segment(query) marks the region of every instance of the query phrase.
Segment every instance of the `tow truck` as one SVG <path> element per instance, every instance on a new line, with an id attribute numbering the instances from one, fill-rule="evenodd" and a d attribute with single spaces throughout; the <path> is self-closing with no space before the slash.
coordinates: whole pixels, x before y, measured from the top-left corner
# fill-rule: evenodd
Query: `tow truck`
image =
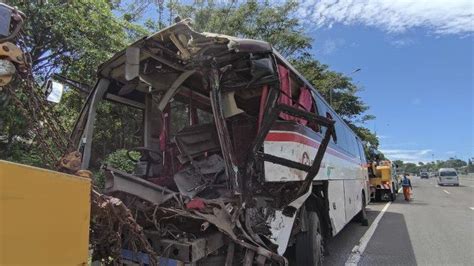
<path id="1" fill-rule="evenodd" d="M 369 153 L 368 169 L 369 175 L 370 191 L 370 195 L 371 201 L 394 201 L 398 193 L 399 187 L 399 183 L 398 176 L 397 172 L 398 166 L 389 160 L 385 159 L 381 159 L 380 152 L 370 148 Z"/>

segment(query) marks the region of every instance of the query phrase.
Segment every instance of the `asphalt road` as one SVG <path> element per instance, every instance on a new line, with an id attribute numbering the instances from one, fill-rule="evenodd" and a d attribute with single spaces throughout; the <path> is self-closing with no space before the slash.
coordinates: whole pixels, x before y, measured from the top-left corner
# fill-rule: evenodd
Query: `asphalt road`
<path id="1" fill-rule="evenodd" d="M 438 187 L 435 178 L 421 180 L 416 177 L 412 179 L 414 198 L 408 203 L 404 201 L 403 194 L 399 193 L 396 201 L 391 204 L 383 215 L 360 258 L 358 265 L 474 265 L 474 178 L 461 178 L 459 187 Z M 334 238 L 327 243 L 327 253 L 324 259 L 324 265 L 344 265 L 349 257 L 354 246 L 359 244 L 361 238 L 369 227 L 364 227 L 357 223 L 350 223 Z M 370 203 L 368 215 L 371 225 L 386 203 Z"/>

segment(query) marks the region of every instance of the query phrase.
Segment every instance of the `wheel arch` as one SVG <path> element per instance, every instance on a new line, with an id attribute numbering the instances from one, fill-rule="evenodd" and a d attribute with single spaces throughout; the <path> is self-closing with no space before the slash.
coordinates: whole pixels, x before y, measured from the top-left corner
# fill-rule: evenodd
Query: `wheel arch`
<path id="1" fill-rule="evenodd" d="M 319 217 L 323 237 L 326 239 L 332 236 L 332 227 L 330 218 L 329 213 L 328 185 L 328 181 L 323 181 L 317 183 L 313 185 L 312 195 L 306 200 L 305 205 L 305 209 L 308 211 L 312 211 L 317 213 Z"/>

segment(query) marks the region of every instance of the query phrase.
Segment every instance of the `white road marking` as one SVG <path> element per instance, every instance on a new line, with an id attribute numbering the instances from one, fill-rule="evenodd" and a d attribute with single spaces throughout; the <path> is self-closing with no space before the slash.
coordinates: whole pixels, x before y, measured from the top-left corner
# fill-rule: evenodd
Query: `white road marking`
<path id="1" fill-rule="evenodd" d="M 446 190 L 443 190 L 445 193 L 450 194 L 450 192 Z"/>
<path id="2" fill-rule="evenodd" d="M 391 202 L 388 202 L 377 216 L 370 227 L 369 228 L 361 238 L 358 245 L 354 246 L 351 252 L 351 254 L 345 263 L 345 266 L 357 266 L 357 265 L 360 260 L 362 255 L 366 248 L 368 243 L 373 235 L 377 227 L 379 222 L 386 211 L 391 204 Z"/>
<path id="3" fill-rule="evenodd" d="M 474 210 L 474 207 L 470 207 L 471 210 Z"/>

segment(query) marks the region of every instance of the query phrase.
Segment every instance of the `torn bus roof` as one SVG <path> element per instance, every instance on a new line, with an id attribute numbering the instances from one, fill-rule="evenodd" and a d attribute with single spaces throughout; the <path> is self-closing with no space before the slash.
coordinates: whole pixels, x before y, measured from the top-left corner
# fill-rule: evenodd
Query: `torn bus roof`
<path id="1" fill-rule="evenodd" d="M 161 53 L 164 58 L 169 57 L 173 59 L 179 58 L 181 62 L 171 65 L 180 70 L 184 70 L 187 62 L 191 57 L 199 53 L 203 47 L 208 47 L 212 44 L 227 44 L 228 51 L 245 52 L 268 52 L 272 51 L 271 45 L 264 41 L 240 38 L 220 34 L 203 32 L 199 33 L 195 31 L 190 27 L 191 23 L 191 19 L 186 19 L 139 40 L 130 45 L 130 47 L 138 47 L 151 49 L 141 54 L 140 59 L 142 61 L 153 56 L 154 53 Z M 121 51 L 117 53 L 109 60 L 99 66 L 98 73 L 103 76 L 117 78 L 117 73 L 120 73 L 120 70 L 124 71 L 126 49 Z M 163 61 L 172 64 L 166 60 Z"/>

